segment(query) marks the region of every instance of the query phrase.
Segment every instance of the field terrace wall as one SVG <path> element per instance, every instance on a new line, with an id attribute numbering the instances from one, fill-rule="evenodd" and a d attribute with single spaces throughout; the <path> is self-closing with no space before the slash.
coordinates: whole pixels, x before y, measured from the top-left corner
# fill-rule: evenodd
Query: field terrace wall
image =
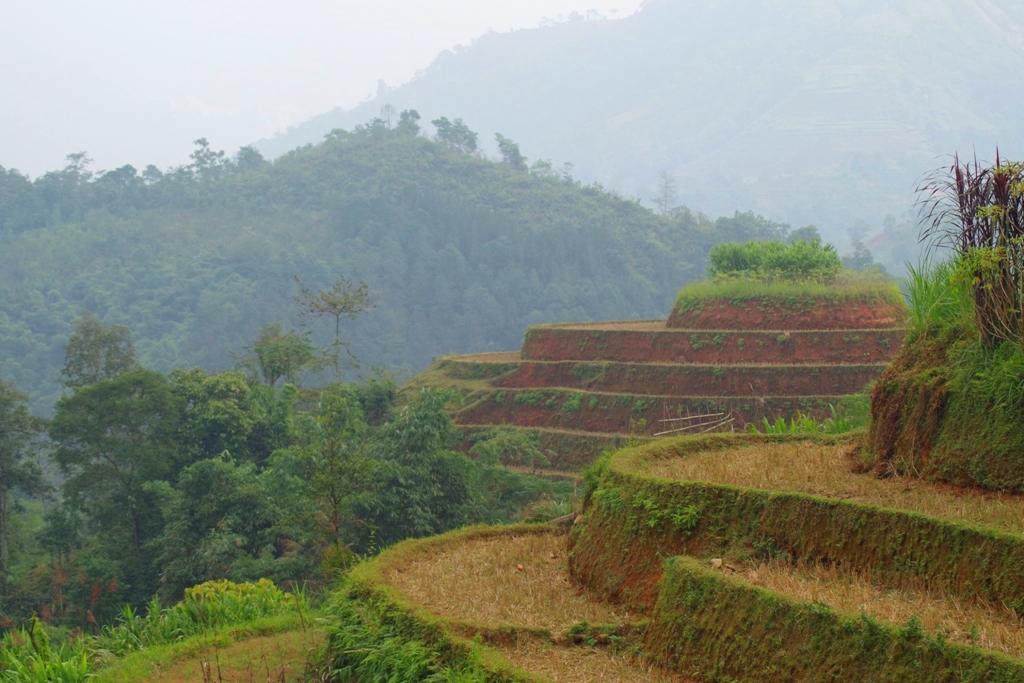
<path id="1" fill-rule="evenodd" d="M 711 396 L 664 396 L 576 391 L 563 389 L 500 389 L 487 393 L 473 404 L 456 413 L 457 423 L 468 425 L 510 425 L 568 430 L 573 429 L 596 433 L 627 433 L 651 436 L 661 430 L 670 429 L 660 420 L 699 415 L 731 414 L 736 425 L 741 426 L 781 415 L 789 416 L 801 413 L 820 419 L 828 415 L 831 407 L 841 399 L 841 395 L 819 396 L 719 397 Z"/>
<path id="2" fill-rule="evenodd" d="M 533 326 L 526 333 L 522 354 L 523 360 L 546 361 L 601 361 L 714 364 L 883 363 L 892 357 L 902 342 L 904 332 L 902 328 L 827 330 L 683 330 L 666 328 L 664 320 L 651 322 L 549 325 Z"/>
<path id="3" fill-rule="evenodd" d="M 590 476 L 586 500 L 570 534 L 570 569 L 574 580 L 586 591 L 650 615 L 643 652 L 658 663 L 701 680 L 760 681 L 793 680 L 952 681 L 1023 681 L 1024 665 L 1019 653 L 982 649 L 939 632 L 923 631 L 919 622 L 899 623 L 831 607 L 827 596 L 812 600 L 799 593 L 782 593 L 750 583 L 743 572 L 731 567 L 768 562 L 829 567 L 843 575 L 855 576 L 881 594 L 891 591 L 919 591 L 947 599 L 955 612 L 972 603 L 1015 609 L 1018 617 L 1006 614 L 1010 629 L 1021 627 L 1018 615 L 1024 615 L 1024 534 L 950 521 L 911 510 L 897 510 L 846 500 L 843 491 L 817 495 L 736 486 L 722 483 L 660 478 L 647 470 L 661 460 L 719 453 L 749 445 L 810 443 L 832 448 L 853 443 L 853 439 L 729 435 L 665 439 L 614 453 L 602 460 Z"/>
<path id="4" fill-rule="evenodd" d="M 559 387 L 602 392 L 673 396 L 683 392 L 696 396 L 812 396 L 827 387 L 830 394 L 849 394 L 858 392 L 877 377 L 885 366 L 881 364 L 839 365 L 698 365 L 569 361 L 557 362 L 523 361 L 512 371 L 495 380 L 494 385 L 503 388 L 544 388 Z"/>
<path id="5" fill-rule="evenodd" d="M 885 328 L 901 324 L 905 317 L 905 310 L 901 304 L 881 301 L 871 302 L 843 301 L 820 301 L 814 300 L 786 302 L 784 306 L 770 300 L 733 301 L 712 299 L 686 307 L 677 307 L 672 313 L 668 321 L 668 327 L 686 329 L 778 329 L 789 330 L 854 329 Z"/>

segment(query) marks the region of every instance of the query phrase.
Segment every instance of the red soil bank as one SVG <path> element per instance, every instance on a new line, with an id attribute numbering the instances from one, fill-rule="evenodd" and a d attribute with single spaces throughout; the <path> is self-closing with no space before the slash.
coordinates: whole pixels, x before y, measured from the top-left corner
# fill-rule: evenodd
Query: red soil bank
<path id="1" fill-rule="evenodd" d="M 859 329 L 816 331 L 697 331 L 660 328 L 651 330 L 648 323 L 639 323 L 632 329 L 625 325 L 595 325 L 535 326 L 527 331 L 522 352 L 525 360 L 607 360 L 625 362 L 728 364 L 860 363 L 865 364 L 887 362 L 901 345 L 905 333 L 904 329 Z"/>
<path id="2" fill-rule="evenodd" d="M 687 311 L 674 310 L 668 320 L 667 326 L 671 328 L 693 329 L 736 330 L 762 329 L 805 330 L 888 328 L 904 324 L 906 317 L 905 309 L 899 305 L 883 302 L 871 303 L 849 302 L 823 302 L 804 308 L 787 307 L 764 303 L 756 300 L 740 303 L 716 300 L 708 301 Z"/>
<path id="3" fill-rule="evenodd" d="M 488 394 L 478 402 L 456 413 L 455 422 L 466 425 L 501 424 L 595 432 L 618 433 L 631 429 L 649 435 L 683 425 L 659 422 L 662 418 L 721 412 L 732 413 L 737 430 L 750 423 L 760 422 L 761 418 L 804 413 L 821 419 L 829 415 L 829 405 L 837 402 L 841 396 L 774 397 L 752 398 L 720 397 L 716 398 L 647 396 L 620 394 L 604 394 L 551 390 L 497 390 Z"/>
<path id="4" fill-rule="evenodd" d="M 831 394 L 855 393 L 861 391 L 882 372 L 883 365 L 710 366 L 692 365 L 667 365 L 632 363 L 527 362 L 520 363 L 516 370 L 496 380 L 494 386 L 512 388 L 562 387 L 605 392 L 654 395 L 743 396 L 799 396 L 814 395 L 826 391 Z"/>

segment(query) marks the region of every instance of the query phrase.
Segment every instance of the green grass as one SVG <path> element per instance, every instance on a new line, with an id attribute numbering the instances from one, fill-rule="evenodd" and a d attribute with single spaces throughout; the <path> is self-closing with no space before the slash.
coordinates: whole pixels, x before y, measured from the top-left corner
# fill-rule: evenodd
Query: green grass
<path id="1" fill-rule="evenodd" d="M 748 427 L 748 432 L 774 435 L 821 434 L 838 435 L 865 428 L 870 421 L 870 403 L 868 394 L 854 394 L 842 397 L 836 404 L 829 404 L 830 416 L 822 420 L 818 420 L 808 414 L 798 413 L 788 420 L 780 416 L 773 421 L 763 418 L 761 425 L 753 424 Z"/>
<path id="2" fill-rule="evenodd" d="M 938 263 L 924 262 L 917 267 L 907 264 L 906 297 L 909 303 L 910 330 L 913 335 L 928 333 L 939 333 L 950 328 L 969 330 L 973 325 L 973 304 L 969 290 L 962 278 L 957 276 L 958 266 L 953 260 Z"/>
<path id="3" fill-rule="evenodd" d="M 842 271 L 832 280 L 801 279 L 797 280 L 766 277 L 732 276 L 721 276 L 698 282 L 683 287 L 678 294 L 675 307 L 677 311 L 690 311 L 709 301 L 747 302 L 752 301 L 779 302 L 785 304 L 809 304 L 820 301 L 834 303 L 854 302 L 859 303 L 884 303 L 903 306 L 904 299 L 896 282 L 892 279 L 874 274 Z"/>

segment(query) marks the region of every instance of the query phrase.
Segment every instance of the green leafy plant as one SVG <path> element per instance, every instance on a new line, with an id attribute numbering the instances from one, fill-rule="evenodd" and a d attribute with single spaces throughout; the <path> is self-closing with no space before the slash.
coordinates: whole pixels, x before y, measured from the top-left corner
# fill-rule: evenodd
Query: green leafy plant
<path id="1" fill-rule="evenodd" d="M 788 244 L 774 241 L 754 241 L 743 243 L 725 243 L 714 246 L 710 253 L 709 274 L 713 276 L 734 275 L 748 275 L 829 280 L 837 274 L 843 265 L 834 247 L 816 240 L 805 241 L 800 240 Z"/>

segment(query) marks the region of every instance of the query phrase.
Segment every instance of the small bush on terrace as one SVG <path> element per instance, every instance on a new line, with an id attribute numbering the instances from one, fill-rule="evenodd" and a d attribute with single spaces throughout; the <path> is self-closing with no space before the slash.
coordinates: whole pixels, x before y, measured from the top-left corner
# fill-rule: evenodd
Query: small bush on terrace
<path id="1" fill-rule="evenodd" d="M 261 579 L 255 582 L 237 583 L 227 580 L 209 581 L 186 589 L 184 599 L 170 608 L 161 609 L 159 602 L 153 600 L 144 616 L 138 613 L 130 606 L 124 607 L 115 625 L 104 627 L 96 642 L 98 648 L 119 656 L 148 646 L 178 641 L 196 634 L 229 625 L 241 624 L 288 611 L 303 611 L 307 608 L 304 595 L 284 592 L 268 579 Z"/>
<path id="2" fill-rule="evenodd" d="M 775 435 L 814 434 L 838 435 L 865 427 L 870 419 L 870 402 L 867 394 L 854 394 L 843 398 L 836 404 L 829 404 L 830 416 L 822 420 L 818 420 L 809 415 L 798 413 L 789 420 L 779 416 L 773 423 L 764 417 L 760 425 L 753 424 L 748 427 L 748 432 Z"/>
<path id="3" fill-rule="evenodd" d="M 769 241 L 754 241 L 742 243 L 722 243 L 711 249 L 709 272 L 711 276 L 733 276 L 737 275 L 832 280 L 841 268 L 842 263 L 834 247 L 816 240 L 804 241 L 800 240 L 792 243 Z"/>

